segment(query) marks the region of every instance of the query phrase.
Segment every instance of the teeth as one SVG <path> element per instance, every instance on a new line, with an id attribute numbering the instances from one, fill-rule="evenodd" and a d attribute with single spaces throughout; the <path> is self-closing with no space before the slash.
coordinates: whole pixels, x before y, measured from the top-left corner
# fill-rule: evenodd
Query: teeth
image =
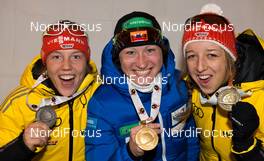
<path id="1" fill-rule="evenodd" d="M 207 75 L 201 75 L 197 76 L 200 77 L 198 78 L 204 80 L 209 78 L 211 76 Z"/>
<path id="2" fill-rule="evenodd" d="M 74 76 L 72 75 L 61 75 L 60 78 L 64 80 L 70 80 L 74 78 Z"/>
<path id="3" fill-rule="evenodd" d="M 144 75 L 148 74 L 150 70 L 143 70 L 139 71 L 135 71 L 140 75 Z"/>

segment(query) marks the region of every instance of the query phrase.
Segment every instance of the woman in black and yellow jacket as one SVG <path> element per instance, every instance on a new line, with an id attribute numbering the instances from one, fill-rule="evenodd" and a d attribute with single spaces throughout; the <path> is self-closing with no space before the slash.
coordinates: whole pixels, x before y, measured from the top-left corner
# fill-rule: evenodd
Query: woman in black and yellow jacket
<path id="1" fill-rule="evenodd" d="M 261 74 L 263 78 L 263 63 L 251 62 L 260 59 L 264 57 L 262 47 L 258 51 L 263 53 L 256 53 L 261 55 L 256 59 L 252 59 L 246 66 L 240 54 L 238 54 L 236 47 L 236 41 L 234 33 L 234 26 L 225 17 L 221 16 L 221 8 L 213 4 L 210 4 L 203 8 L 201 14 L 192 17 L 187 20 L 182 42 L 183 53 L 186 62 L 187 74 L 187 81 L 190 86 L 192 98 L 193 116 L 194 116 L 200 138 L 201 151 L 200 156 L 200 161 L 264 161 L 264 155 L 263 147 L 264 135 L 264 80 L 254 80 Z M 256 67 L 254 73 L 239 73 L 252 67 Z M 245 77 L 251 75 L 247 80 Z"/>
<path id="2" fill-rule="evenodd" d="M 14 90 L 9 95 L 1 105 L 0 110 L 0 161 L 26 161 L 30 160 L 39 161 L 85 161 L 85 151 L 84 138 L 87 133 L 85 132 L 87 116 L 87 103 L 99 84 L 96 80 L 97 76 L 97 70 L 95 65 L 90 59 L 90 52 L 88 44 L 88 38 L 85 32 L 72 27 L 78 27 L 78 25 L 69 21 L 62 21 L 49 27 L 43 35 L 42 53 L 39 55 L 28 65 L 21 78 L 20 85 Z"/>

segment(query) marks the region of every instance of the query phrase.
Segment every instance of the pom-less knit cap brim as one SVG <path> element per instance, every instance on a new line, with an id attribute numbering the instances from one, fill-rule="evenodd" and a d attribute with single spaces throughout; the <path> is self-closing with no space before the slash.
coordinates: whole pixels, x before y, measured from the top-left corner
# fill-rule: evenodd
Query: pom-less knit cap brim
<path id="1" fill-rule="evenodd" d="M 137 28 L 144 27 L 153 27 L 159 30 L 161 30 L 161 28 L 158 22 L 155 17 L 149 14 L 148 13 L 136 11 L 126 15 L 119 19 L 117 23 L 114 31 L 114 35 L 118 34 L 120 32 L 125 29 Z M 139 21 L 143 23 L 138 23 L 136 24 L 132 22 L 134 21 L 128 21 L 134 18 L 141 18 L 142 21 Z M 137 22 L 139 22 L 138 20 Z"/>
<path id="2" fill-rule="evenodd" d="M 148 13 L 135 11 L 135 12 L 130 13 L 120 18 L 116 25 L 114 33 L 115 34 L 113 40 L 114 49 L 115 49 L 113 54 L 119 54 L 120 51 L 125 48 L 129 47 L 147 45 L 155 44 L 161 47 L 162 35 L 160 26 L 156 19 L 152 15 L 148 14 Z"/>
<path id="3" fill-rule="evenodd" d="M 212 14 L 208 13 L 206 14 L 202 14 L 194 16 L 195 17 L 200 16 L 198 17 L 202 20 L 199 21 L 201 26 L 197 27 L 196 28 L 196 23 L 192 24 L 190 29 L 189 30 L 185 29 L 183 36 L 182 42 L 183 56 L 186 57 L 186 51 L 185 51 L 188 44 L 193 43 L 191 42 L 206 41 L 211 42 L 218 45 L 222 48 L 231 56 L 235 62 L 238 56 L 237 55 L 235 43 L 235 37 L 233 25 L 232 24 L 232 28 L 227 28 L 221 29 L 221 25 L 217 25 L 217 23 L 210 22 L 206 22 L 206 16 L 210 16 L 211 17 L 215 16 L 216 18 L 219 17 L 226 19 L 225 17 L 216 14 Z M 227 24 L 225 25 L 230 25 L 229 21 L 227 19 Z"/>

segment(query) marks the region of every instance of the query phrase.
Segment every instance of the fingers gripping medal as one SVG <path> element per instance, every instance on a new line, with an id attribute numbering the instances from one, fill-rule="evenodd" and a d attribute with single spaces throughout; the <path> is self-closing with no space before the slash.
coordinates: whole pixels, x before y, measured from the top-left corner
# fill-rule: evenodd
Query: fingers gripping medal
<path id="1" fill-rule="evenodd" d="M 219 106 L 223 109 L 227 111 L 232 111 L 232 106 L 237 103 L 240 99 L 241 97 L 239 93 L 235 88 L 231 87 L 232 88 L 227 88 L 218 93 L 218 96 L 217 101 Z"/>
<path id="2" fill-rule="evenodd" d="M 157 146 L 158 142 L 159 139 L 157 134 L 156 131 L 151 128 L 147 127 L 147 126 L 144 121 L 144 123 L 142 123 L 143 127 L 137 132 L 135 137 L 135 141 L 138 147 L 145 151 L 153 150 L 156 146 Z"/>
<path id="3" fill-rule="evenodd" d="M 56 114 L 54 110 L 51 106 L 45 106 L 41 108 L 36 111 L 36 121 L 39 121 L 43 122 L 49 126 L 49 128 L 52 128 L 56 123 L 56 118 L 57 118 Z"/>

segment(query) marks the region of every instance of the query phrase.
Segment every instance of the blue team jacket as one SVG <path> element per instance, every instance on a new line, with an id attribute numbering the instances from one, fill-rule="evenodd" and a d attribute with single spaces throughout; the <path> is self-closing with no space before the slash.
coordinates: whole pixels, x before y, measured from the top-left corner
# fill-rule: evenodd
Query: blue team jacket
<path id="1" fill-rule="evenodd" d="M 126 144 L 129 140 L 130 128 L 136 126 L 140 121 L 130 97 L 127 84 L 120 80 L 115 79 L 115 82 L 109 78 L 123 77 L 123 73 L 112 63 L 112 40 L 106 46 L 103 51 L 101 72 L 103 81 L 103 85 L 100 86 L 90 100 L 88 106 L 88 119 L 85 139 L 86 145 L 86 161 L 106 161 L 110 160 L 115 161 L 128 161 L 132 160 L 128 153 Z M 154 121 L 160 123 L 164 133 L 160 135 L 158 146 L 153 150 L 145 153 L 143 160 L 192 161 L 198 160 L 199 146 L 198 139 L 195 133 L 195 125 L 192 117 L 186 117 L 188 112 L 187 99 L 188 101 L 187 90 L 185 84 L 180 78 L 180 72 L 175 69 L 174 55 L 170 49 L 167 55 L 167 62 L 163 66 L 161 70 L 162 76 L 166 81 L 168 83 L 162 85 L 162 95 L 160 109 L 160 116 Z M 141 100 L 148 114 L 150 113 L 151 94 L 138 92 Z M 164 42 L 169 43 L 165 39 Z M 173 133 L 176 129 L 177 133 Z"/>

